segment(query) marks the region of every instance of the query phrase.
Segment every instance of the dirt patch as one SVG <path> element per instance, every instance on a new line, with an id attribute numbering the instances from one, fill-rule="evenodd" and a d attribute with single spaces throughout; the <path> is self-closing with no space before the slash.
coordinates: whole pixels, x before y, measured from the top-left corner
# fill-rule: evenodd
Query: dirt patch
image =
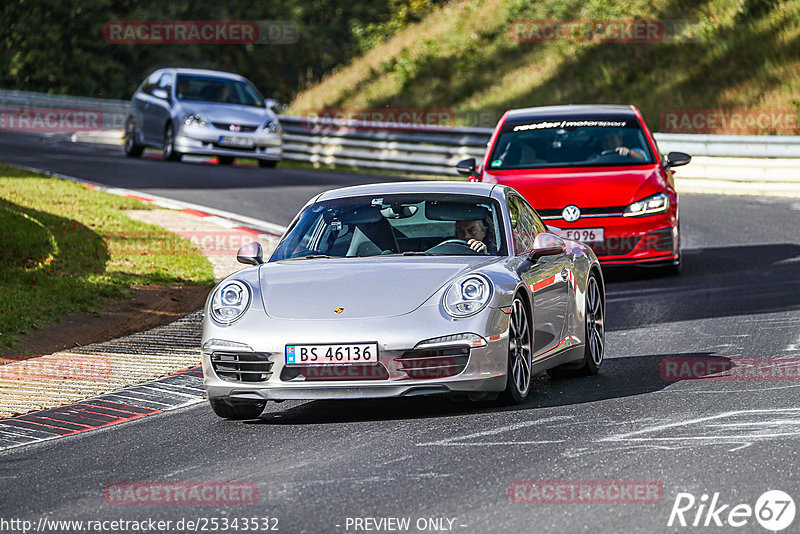
<path id="1" fill-rule="evenodd" d="M 206 298 L 211 288 L 204 286 L 187 286 L 177 287 L 145 286 L 137 289 L 134 297 L 108 306 L 95 313 L 84 313 L 62 318 L 59 322 L 21 336 L 12 348 L 0 349 L 0 363 L 22 360 L 80 346 L 109 340 L 166 324 L 203 307 Z"/>

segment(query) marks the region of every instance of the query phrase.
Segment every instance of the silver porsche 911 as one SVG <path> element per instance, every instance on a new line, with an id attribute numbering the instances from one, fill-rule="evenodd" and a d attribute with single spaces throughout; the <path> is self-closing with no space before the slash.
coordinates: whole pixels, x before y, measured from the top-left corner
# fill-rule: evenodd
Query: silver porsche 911
<path id="1" fill-rule="evenodd" d="M 225 278 L 209 295 L 203 320 L 202 365 L 209 400 L 217 416 L 235 419 L 256 418 L 269 400 L 306 399 L 352 399 L 457 393 L 478 401 L 502 395 L 509 403 L 524 403 L 531 387 L 531 375 L 546 370 L 551 374 L 596 374 L 603 361 L 605 296 L 602 270 L 589 246 L 554 236 L 527 202 L 512 188 L 494 184 L 451 182 L 416 182 L 356 186 L 325 192 L 312 199 L 295 218 L 267 263 L 257 242 L 246 245 L 237 253 L 240 262 L 253 265 Z"/>

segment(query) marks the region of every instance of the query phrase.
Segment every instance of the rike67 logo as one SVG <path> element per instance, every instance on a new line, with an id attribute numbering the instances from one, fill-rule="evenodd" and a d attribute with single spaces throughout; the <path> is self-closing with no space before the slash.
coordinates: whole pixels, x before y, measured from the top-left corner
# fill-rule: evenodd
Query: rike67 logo
<path id="1" fill-rule="evenodd" d="M 718 527 L 739 528 L 752 523 L 753 518 L 765 529 L 775 532 L 783 530 L 790 526 L 794 520 L 796 511 L 795 504 L 791 496 L 781 490 L 769 490 L 762 494 L 756 501 L 754 507 L 747 503 L 741 503 L 737 504 L 725 503 L 719 492 L 715 492 L 712 496 L 703 493 L 698 500 L 693 494 L 681 492 L 677 494 L 666 526 L 695 527 Z"/>

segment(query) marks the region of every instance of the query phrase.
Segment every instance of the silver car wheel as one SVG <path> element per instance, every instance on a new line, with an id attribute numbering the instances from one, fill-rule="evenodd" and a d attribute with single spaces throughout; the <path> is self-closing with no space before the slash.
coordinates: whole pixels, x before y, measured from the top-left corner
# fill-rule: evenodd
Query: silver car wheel
<path id="1" fill-rule="evenodd" d="M 163 154 L 165 159 L 169 159 L 172 155 L 174 150 L 174 134 L 172 128 L 168 127 L 165 131 L 164 137 L 163 150 Z"/>
<path id="2" fill-rule="evenodd" d="M 593 276 L 588 279 L 586 298 L 587 308 L 586 312 L 587 328 L 587 334 L 591 356 L 595 365 L 599 367 L 602 362 L 604 355 L 604 323 L 602 299 L 596 279 Z"/>
<path id="3" fill-rule="evenodd" d="M 517 298 L 513 303 L 509 326 L 509 353 L 513 382 L 518 394 L 522 397 L 526 396 L 530 387 L 531 379 L 531 338 L 529 325 L 525 308 L 521 300 Z"/>

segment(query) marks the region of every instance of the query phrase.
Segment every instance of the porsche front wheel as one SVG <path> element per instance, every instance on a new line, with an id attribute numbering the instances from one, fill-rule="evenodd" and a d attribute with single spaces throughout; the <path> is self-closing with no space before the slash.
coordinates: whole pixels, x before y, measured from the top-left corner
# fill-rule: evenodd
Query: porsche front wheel
<path id="1" fill-rule="evenodd" d="M 519 297 L 515 297 L 509 319 L 508 371 L 506 387 L 503 393 L 504 399 L 510 404 L 520 404 L 525 402 L 531 387 L 532 351 L 532 335 L 525 304 Z"/>
<path id="2" fill-rule="evenodd" d="M 216 399 L 209 399 L 210 405 L 217 416 L 228 419 L 239 420 L 256 419 L 263 411 L 267 402 L 240 403 L 234 404 L 230 404 L 222 400 Z"/>

